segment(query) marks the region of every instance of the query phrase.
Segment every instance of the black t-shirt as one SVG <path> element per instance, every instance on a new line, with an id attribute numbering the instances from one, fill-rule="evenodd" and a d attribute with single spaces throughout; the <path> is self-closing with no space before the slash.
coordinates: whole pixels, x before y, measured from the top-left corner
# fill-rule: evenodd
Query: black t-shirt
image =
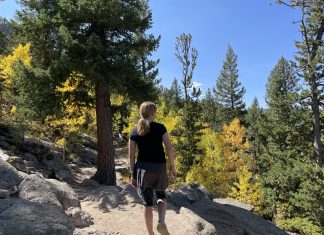
<path id="1" fill-rule="evenodd" d="M 166 163 L 164 149 L 162 143 L 162 137 L 167 131 L 164 125 L 159 123 L 154 122 L 150 122 L 150 132 L 147 134 L 143 136 L 138 135 L 137 131 L 137 127 L 135 127 L 132 131 L 130 135 L 130 139 L 136 142 L 139 152 L 138 150 L 138 155 L 137 160 L 140 161 L 151 162 L 162 163 Z"/>

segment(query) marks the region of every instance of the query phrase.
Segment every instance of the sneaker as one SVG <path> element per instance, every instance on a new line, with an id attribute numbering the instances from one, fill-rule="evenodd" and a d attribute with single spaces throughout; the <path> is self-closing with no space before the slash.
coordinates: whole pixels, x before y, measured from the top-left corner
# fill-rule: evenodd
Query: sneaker
<path id="1" fill-rule="evenodd" d="M 157 226 L 157 231 L 162 235 L 170 235 L 170 233 L 168 231 L 167 227 L 165 223 L 158 223 Z"/>

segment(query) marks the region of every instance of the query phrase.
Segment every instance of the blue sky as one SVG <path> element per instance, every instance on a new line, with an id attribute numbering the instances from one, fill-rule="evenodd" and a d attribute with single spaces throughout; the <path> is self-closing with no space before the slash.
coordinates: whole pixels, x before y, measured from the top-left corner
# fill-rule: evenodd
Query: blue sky
<path id="1" fill-rule="evenodd" d="M 264 99 L 266 82 L 270 72 L 281 56 L 291 60 L 296 52 L 294 41 L 300 37 L 297 24 L 291 23 L 298 20 L 300 15 L 298 11 L 280 5 L 274 4 L 274 0 L 251 0 L 247 1 L 237 0 L 149 0 L 153 16 L 153 26 L 150 31 L 157 35 L 161 35 L 160 48 L 153 54 L 153 58 L 159 58 L 160 62 L 158 66 L 163 86 L 170 87 L 174 78 L 181 79 L 181 67 L 175 56 L 175 47 L 176 37 L 183 33 L 190 33 L 193 38 L 192 44 L 199 52 L 198 61 L 193 80 L 201 85 L 203 95 L 207 89 L 214 87 L 224 60 L 228 45 L 231 45 L 238 57 L 239 80 L 246 89 L 244 100 L 249 107 L 254 97 L 257 97 L 261 106 L 266 106 Z M 0 3 L 0 16 L 7 18 L 13 18 L 17 5 L 14 0 L 6 0 Z"/>

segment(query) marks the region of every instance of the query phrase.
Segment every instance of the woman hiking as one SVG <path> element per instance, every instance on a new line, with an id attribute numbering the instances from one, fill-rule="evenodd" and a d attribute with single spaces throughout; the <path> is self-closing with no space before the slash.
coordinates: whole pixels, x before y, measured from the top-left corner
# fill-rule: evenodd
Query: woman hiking
<path id="1" fill-rule="evenodd" d="M 137 126 L 130 132 L 129 145 L 129 154 L 132 183 L 137 188 L 138 192 L 142 199 L 144 204 L 144 216 L 147 229 L 149 235 L 153 235 L 153 215 L 152 211 L 153 201 L 153 193 L 155 193 L 157 199 L 158 217 L 157 231 L 163 235 L 169 235 L 169 233 L 165 221 L 165 217 L 167 205 L 165 189 L 166 190 L 168 186 L 168 181 L 166 161 L 164 150 L 162 143 L 165 145 L 168 157 L 169 157 L 169 177 L 176 178 L 176 173 L 174 161 L 174 151 L 167 131 L 164 125 L 154 121 L 156 117 L 157 108 L 155 104 L 151 102 L 145 102 L 141 104 L 139 111 L 141 116 Z M 135 156 L 136 148 L 138 148 L 138 152 L 136 164 L 135 163 Z"/>

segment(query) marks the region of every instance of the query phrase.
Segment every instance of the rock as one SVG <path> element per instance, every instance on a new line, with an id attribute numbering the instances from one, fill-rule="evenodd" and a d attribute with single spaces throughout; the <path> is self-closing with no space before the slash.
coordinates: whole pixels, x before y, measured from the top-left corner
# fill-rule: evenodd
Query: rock
<path id="1" fill-rule="evenodd" d="M 44 165 L 45 164 L 47 168 L 47 169 L 53 172 L 53 177 L 61 181 L 72 182 L 73 182 L 73 178 L 72 176 L 69 168 L 60 157 L 55 157 L 50 160 L 46 160 L 46 159 L 42 161 Z"/>
<path id="2" fill-rule="evenodd" d="M 94 187 L 96 188 L 101 186 L 101 184 L 96 181 L 95 180 L 86 178 L 86 179 L 83 180 L 81 184 L 83 187 Z"/>
<path id="3" fill-rule="evenodd" d="M 61 210 L 47 205 L 41 204 L 35 202 L 31 202 L 19 199 L 6 199 L 4 200 L 0 200 L 0 234 L 3 235 L 23 234 L 26 235 L 72 235 L 74 230 L 74 226 L 72 218 L 68 216 Z"/>
<path id="4" fill-rule="evenodd" d="M 13 195 L 17 193 L 19 192 L 17 191 L 19 191 L 17 186 L 15 186 L 9 190 L 9 195 Z"/>
<path id="5" fill-rule="evenodd" d="M 77 229 L 75 230 L 73 235 L 117 235 L 121 233 L 109 233 L 102 231 L 97 230 L 93 228 L 85 228 L 83 229 Z"/>
<path id="6" fill-rule="evenodd" d="M 117 186 L 102 186 L 92 191 L 89 195 L 85 200 L 95 202 L 96 206 L 100 209 L 106 212 L 109 212 L 111 208 L 112 209 L 117 207 L 121 203 L 120 199 L 121 197 L 120 193 L 121 189 Z"/>
<path id="7" fill-rule="evenodd" d="M 62 206 L 64 210 L 66 210 L 70 207 L 79 207 L 80 205 L 80 201 L 79 203 L 78 197 L 74 191 L 71 186 L 64 182 L 61 182 L 57 180 L 53 179 L 46 179 L 46 181 L 50 187 L 52 192 L 54 193 L 57 199 L 60 203 Z"/>
<path id="8" fill-rule="evenodd" d="M 21 149 L 24 152 L 28 152 L 35 156 L 40 157 L 47 154 L 50 150 L 53 145 L 52 143 L 46 141 L 38 140 L 34 138 L 31 138 L 25 137 L 24 143 Z"/>
<path id="9" fill-rule="evenodd" d="M 26 200 L 43 204 L 60 208 L 62 210 L 63 208 L 53 191 L 46 180 L 42 177 L 38 175 L 34 174 L 27 176 L 21 183 L 18 188 L 19 188 L 19 197 Z"/>
<path id="10" fill-rule="evenodd" d="M 92 164 L 96 164 L 97 156 L 97 151 L 91 148 L 85 147 L 81 148 L 78 148 L 77 150 L 77 154 L 82 161 L 83 161 L 90 165 Z"/>
<path id="11" fill-rule="evenodd" d="M 65 181 L 71 183 L 75 182 L 74 181 L 70 171 L 68 170 L 59 170 L 55 171 L 54 169 L 54 174 L 55 178 L 59 180 L 60 181 Z"/>
<path id="12" fill-rule="evenodd" d="M 167 192 L 168 198 L 168 200 L 178 207 L 185 207 L 189 208 L 192 204 L 198 201 L 203 201 L 207 204 L 212 203 L 212 198 L 211 194 L 209 194 L 205 188 L 192 184 L 193 185 L 184 186 L 177 190 L 173 191 L 169 191 Z"/>
<path id="13" fill-rule="evenodd" d="M 128 151 L 128 147 L 125 147 L 121 148 L 116 148 L 115 150 L 115 154 L 116 158 L 123 156 L 126 156 L 127 158 Z"/>
<path id="14" fill-rule="evenodd" d="M 287 232 L 284 231 L 280 229 L 274 224 L 269 221 L 266 220 L 250 211 L 234 206 L 230 205 L 219 205 L 220 209 L 230 214 L 232 218 L 231 220 L 232 226 L 236 226 L 241 228 L 245 232 L 241 234 L 258 235 L 269 235 L 267 234 L 276 235 L 287 235 Z"/>
<path id="15" fill-rule="evenodd" d="M 142 199 L 139 196 L 136 189 L 132 185 L 128 184 L 121 192 L 122 197 L 123 195 L 124 201 L 124 202 L 129 203 L 142 203 Z"/>
<path id="16" fill-rule="evenodd" d="M 90 214 L 85 211 L 84 211 L 79 207 L 70 207 L 65 213 L 73 218 L 75 226 L 78 228 L 82 228 L 90 226 L 90 225 L 94 224 L 93 219 Z"/>
<path id="17" fill-rule="evenodd" d="M 9 195 L 10 195 L 8 190 L 0 189 L 0 199 L 5 199 L 9 197 Z"/>
<path id="18" fill-rule="evenodd" d="M 6 152 L 1 149 L 0 150 L 0 159 L 4 160 L 2 161 L 7 161 L 10 157 Z"/>
<path id="19" fill-rule="evenodd" d="M 97 139 L 87 135 L 83 134 L 81 134 L 81 141 L 82 145 L 84 145 L 86 147 L 90 148 L 94 150 L 97 148 Z"/>
<path id="20" fill-rule="evenodd" d="M 254 206 L 240 202 L 236 200 L 227 198 L 215 198 L 217 199 L 213 199 L 213 201 L 220 204 L 229 205 L 233 205 L 233 206 L 241 208 L 249 211 L 253 211 L 254 210 Z"/>
<path id="21" fill-rule="evenodd" d="M 38 170 L 38 172 L 42 172 L 44 168 L 37 159 L 32 155 L 27 153 L 25 154 L 21 154 L 20 157 L 15 156 L 11 156 L 9 160 L 15 168 L 19 171 L 24 172 L 28 174 L 36 173 Z"/>
<path id="22" fill-rule="evenodd" d="M 15 168 L 5 161 L 4 162 L 1 158 L 0 161 L 0 189 L 9 189 L 15 186 L 19 185 L 22 180 L 18 172 Z"/>
<path id="23" fill-rule="evenodd" d="M 23 179 L 27 177 L 29 175 L 27 173 L 20 171 L 18 171 L 18 175 Z"/>
<path id="24" fill-rule="evenodd" d="M 68 165 L 70 169 L 71 170 L 77 173 L 81 173 L 81 170 L 78 165 L 72 163 Z"/>
<path id="25" fill-rule="evenodd" d="M 214 235 L 218 234 L 214 226 L 197 215 L 190 210 L 186 208 L 182 207 L 180 210 L 180 215 L 184 217 L 185 217 L 184 223 L 183 226 L 185 234 Z"/>
<path id="26" fill-rule="evenodd" d="M 270 222 L 254 214 L 250 211 L 231 205 L 223 205 L 212 201 L 209 195 L 205 193 L 202 189 L 190 185 L 190 186 L 180 188 L 180 189 L 172 192 L 168 192 L 169 201 L 178 207 L 181 211 L 184 207 L 188 209 L 205 221 L 213 225 L 216 230 L 215 234 L 228 235 L 236 234 L 237 235 L 269 235 L 267 234 L 276 235 L 287 235 L 287 233 L 280 229 Z"/>
<path id="27" fill-rule="evenodd" d="M 115 170 L 115 171 L 120 173 L 122 176 L 127 176 L 127 178 L 130 174 L 130 172 L 129 167 L 124 166 L 126 165 L 119 166 L 118 167 L 116 163 Z"/>
<path id="28" fill-rule="evenodd" d="M 26 161 L 20 157 L 15 156 L 11 156 L 8 161 L 12 163 L 10 164 L 19 171 L 26 172 L 27 172 Z"/>
<path id="29" fill-rule="evenodd" d="M 6 138 L 2 136 L 0 136 L 0 148 L 8 150 L 10 149 L 11 145 L 8 143 L 7 138 Z"/>

